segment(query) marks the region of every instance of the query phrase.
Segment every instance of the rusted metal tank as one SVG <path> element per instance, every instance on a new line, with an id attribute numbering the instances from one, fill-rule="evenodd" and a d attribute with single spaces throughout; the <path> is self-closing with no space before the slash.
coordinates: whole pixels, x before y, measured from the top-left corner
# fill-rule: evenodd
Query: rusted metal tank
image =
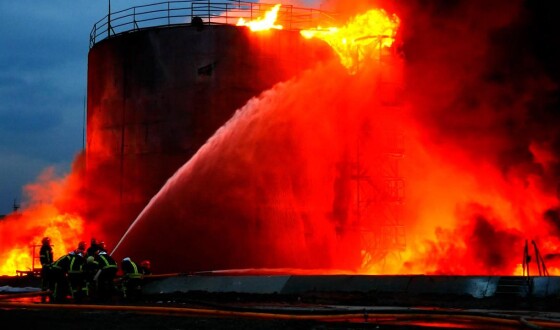
<path id="1" fill-rule="evenodd" d="M 227 121 L 238 108 L 276 83 L 287 80 L 333 54 L 325 44 L 302 39 L 297 30 L 272 30 L 259 33 L 231 24 L 213 24 L 203 17 L 203 24 L 168 24 L 124 31 L 97 42 L 93 40 L 88 59 L 87 137 L 86 162 L 90 199 L 89 216 L 105 226 L 102 231 L 110 245 L 115 244 L 138 214 L 172 174 L 194 154 L 217 129 Z"/>

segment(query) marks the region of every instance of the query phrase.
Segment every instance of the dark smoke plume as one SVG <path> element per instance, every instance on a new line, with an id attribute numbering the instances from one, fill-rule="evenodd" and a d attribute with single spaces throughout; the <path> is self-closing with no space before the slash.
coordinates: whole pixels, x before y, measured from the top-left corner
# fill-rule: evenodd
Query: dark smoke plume
<path id="1" fill-rule="evenodd" d="M 552 16 L 555 5 L 540 1 L 401 1 L 400 12 L 403 23 L 403 52 L 406 56 L 408 73 L 406 77 L 413 117 L 418 128 L 415 136 L 428 156 L 410 151 L 411 158 L 435 160 L 450 167 L 449 171 L 439 168 L 440 176 L 448 176 L 446 189 L 461 196 L 454 208 L 463 209 L 468 205 L 479 204 L 485 211 L 471 217 L 459 217 L 419 222 L 426 226 L 437 226 L 435 240 L 421 263 L 438 263 L 437 272 L 461 273 L 471 271 L 445 268 L 452 263 L 444 251 L 453 251 L 461 256 L 463 262 L 484 265 L 484 273 L 509 273 L 521 260 L 523 239 L 540 238 L 543 245 L 553 249 L 554 244 L 545 244 L 556 239 L 557 231 L 547 232 L 548 224 L 557 229 L 556 212 L 548 210 L 557 208 L 557 189 L 560 178 L 560 137 L 558 132 L 560 98 L 558 88 L 560 80 L 558 61 L 560 42 L 552 31 L 558 30 L 559 21 Z M 426 197 L 426 187 L 412 183 L 408 185 L 411 201 Z M 436 192 L 442 187 L 430 187 L 432 205 L 446 205 L 445 196 Z M 412 167 L 409 182 L 431 176 Z M 430 172 L 436 170 L 432 165 L 421 169 Z M 507 202 L 503 203 L 489 195 L 500 196 Z M 465 242 L 465 247 L 459 247 L 453 240 Z M 515 247 L 513 256 L 507 248 Z"/>

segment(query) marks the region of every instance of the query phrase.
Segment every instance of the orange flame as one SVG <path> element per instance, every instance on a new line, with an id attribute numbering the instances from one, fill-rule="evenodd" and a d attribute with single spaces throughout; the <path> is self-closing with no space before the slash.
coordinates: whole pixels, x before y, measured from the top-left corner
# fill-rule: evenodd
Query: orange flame
<path id="1" fill-rule="evenodd" d="M 283 26 L 275 24 L 281 4 L 276 4 L 272 9 L 266 12 L 264 18 L 258 18 L 252 21 L 246 22 L 244 18 L 239 18 L 238 23 L 237 21 L 237 26 L 245 26 L 249 27 L 253 31 L 260 31 L 272 29 L 283 29 Z"/>
<path id="2" fill-rule="evenodd" d="M 74 241 L 83 234 L 84 223 L 80 217 L 67 214 L 59 214 L 55 208 L 49 205 L 42 205 L 25 211 L 19 216 L 10 216 L 2 225 L 3 229 L 7 229 L 15 236 L 19 236 L 18 231 L 32 232 L 31 236 L 27 236 L 26 233 L 21 232 L 22 237 L 18 237 L 9 249 L 0 252 L 0 256 L 4 261 L 0 266 L 0 274 L 7 275 L 15 275 L 17 270 L 26 271 L 41 268 L 39 257 L 40 244 L 42 238 L 47 236 L 51 238 L 51 242 L 56 258 L 72 250 L 78 243 Z M 19 230 L 9 230 L 12 227 L 19 227 Z"/>
<path id="3" fill-rule="evenodd" d="M 339 56 L 342 64 L 348 69 L 351 74 L 355 74 L 361 64 L 368 60 L 376 58 L 380 51 L 393 45 L 400 22 L 399 18 L 395 15 L 389 15 L 382 9 L 372 9 L 365 13 L 354 17 L 348 24 L 341 28 L 332 27 L 328 28 L 319 28 L 304 30 L 300 31 L 301 35 L 308 39 L 316 37 L 323 40 L 328 43 Z"/>
<path id="4" fill-rule="evenodd" d="M 43 237 L 50 237 L 55 259 L 76 248 L 79 241 L 83 237 L 85 230 L 85 220 L 73 213 L 65 211 L 70 201 L 60 203 L 59 200 L 68 197 L 68 187 L 70 180 L 55 179 L 51 170 L 47 170 L 41 176 L 38 183 L 32 184 L 25 187 L 26 192 L 29 196 L 29 202 L 20 212 L 12 213 L 0 222 L 0 232 L 2 239 L 0 243 L 0 275 L 14 275 L 19 271 L 31 271 L 41 268 L 39 257 L 41 241 Z"/>

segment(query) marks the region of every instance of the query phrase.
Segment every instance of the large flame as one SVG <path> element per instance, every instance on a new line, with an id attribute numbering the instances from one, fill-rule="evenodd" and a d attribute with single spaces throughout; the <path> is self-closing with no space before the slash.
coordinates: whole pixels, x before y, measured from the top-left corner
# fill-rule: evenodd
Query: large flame
<path id="1" fill-rule="evenodd" d="M 300 31 L 301 35 L 307 38 L 318 38 L 324 40 L 333 48 L 340 58 L 342 64 L 352 73 L 356 73 L 361 64 L 365 61 L 378 58 L 381 51 L 385 48 L 391 47 L 394 42 L 400 22 L 399 18 L 395 14 L 391 15 L 387 14 L 385 10 L 381 9 L 372 9 L 363 14 L 356 16 L 344 26 L 340 28 L 335 27 L 323 28 L 319 27 Z"/>
<path id="2" fill-rule="evenodd" d="M 22 235 L 12 234 L 12 235 L 20 238 L 16 241 L 10 240 L 13 244 L 11 247 L 1 253 L 0 256 L 4 261 L 0 266 L 0 274 L 4 274 L 15 275 L 17 271 L 29 271 L 40 268 L 39 253 L 42 237 L 50 237 L 55 255 L 55 259 L 74 249 L 77 245 L 76 239 L 80 238 L 84 233 L 84 221 L 79 216 L 66 214 L 59 214 L 57 210 L 48 205 L 41 205 L 26 210 L 21 214 L 9 216 L 2 225 L 2 230 L 17 232 L 20 230 L 26 231 Z M 20 226 L 21 222 L 25 225 Z"/>
<path id="3" fill-rule="evenodd" d="M 17 271 L 33 271 L 41 268 L 39 253 L 42 237 L 50 237 L 55 259 L 75 249 L 80 241 L 89 241 L 89 235 L 97 231 L 97 225 L 86 221 L 83 216 L 84 197 L 81 192 L 83 181 L 82 173 L 77 166 L 71 174 L 59 178 L 51 167 L 47 169 L 39 176 L 37 182 L 24 186 L 24 192 L 27 197 L 25 203 L 19 211 L 10 214 L 0 221 L 0 261 L 0 275 L 15 275 Z M 80 163 L 79 157 L 75 163 Z"/>
<path id="4" fill-rule="evenodd" d="M 276 24 L 276 22 L 281 4 L 276 4 L 273 8 L 265 13 L 264 17 L 260 17 L 250 21 L 246 21 L 244 18 L 240 17 L 237 23 L 237 26 L 247 26 L 252 31 L 260 31 L 274 29 L 283 29 L 283 25 Z"/>

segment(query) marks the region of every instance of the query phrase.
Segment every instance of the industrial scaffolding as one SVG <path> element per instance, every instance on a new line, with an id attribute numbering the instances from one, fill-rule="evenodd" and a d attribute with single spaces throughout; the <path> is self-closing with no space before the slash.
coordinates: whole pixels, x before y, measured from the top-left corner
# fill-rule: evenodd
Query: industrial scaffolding
<path id="1" fill-rule="evenodd" d="M 361 129 L 357 132 L 355 153 L 351 159 L 349 178 L 353 185 L 352 225 L 359 233 L 362 257 L 362 268 L 367 269 L 375 264 L 383 267 L 388 260 L 399 262 L 401 258 L 401 253 L 406 249 L 406 238 L 402 212 L 405 198 L 405 181 L 401 174 L 401 163 L 404 157 L 405 147 L 405 136 L 398 120 L 392 120 L 389 125 L 375 126 L 376 118 L 371 118 L 362 123 Z M 399 118 L 398 114 L 402 113 L 403 107 L 402 86 L 395 74 L 394 66 L 401 63 L 399 56 L 395 51 L 379 52 L 379 70 L 376 78 L 377 94 L 384 96 L 379 100 L 378 116 L 393 114 L 392 118 Z M 378 144 L 372 155 L 369 146 L 372 142 Z"/>

